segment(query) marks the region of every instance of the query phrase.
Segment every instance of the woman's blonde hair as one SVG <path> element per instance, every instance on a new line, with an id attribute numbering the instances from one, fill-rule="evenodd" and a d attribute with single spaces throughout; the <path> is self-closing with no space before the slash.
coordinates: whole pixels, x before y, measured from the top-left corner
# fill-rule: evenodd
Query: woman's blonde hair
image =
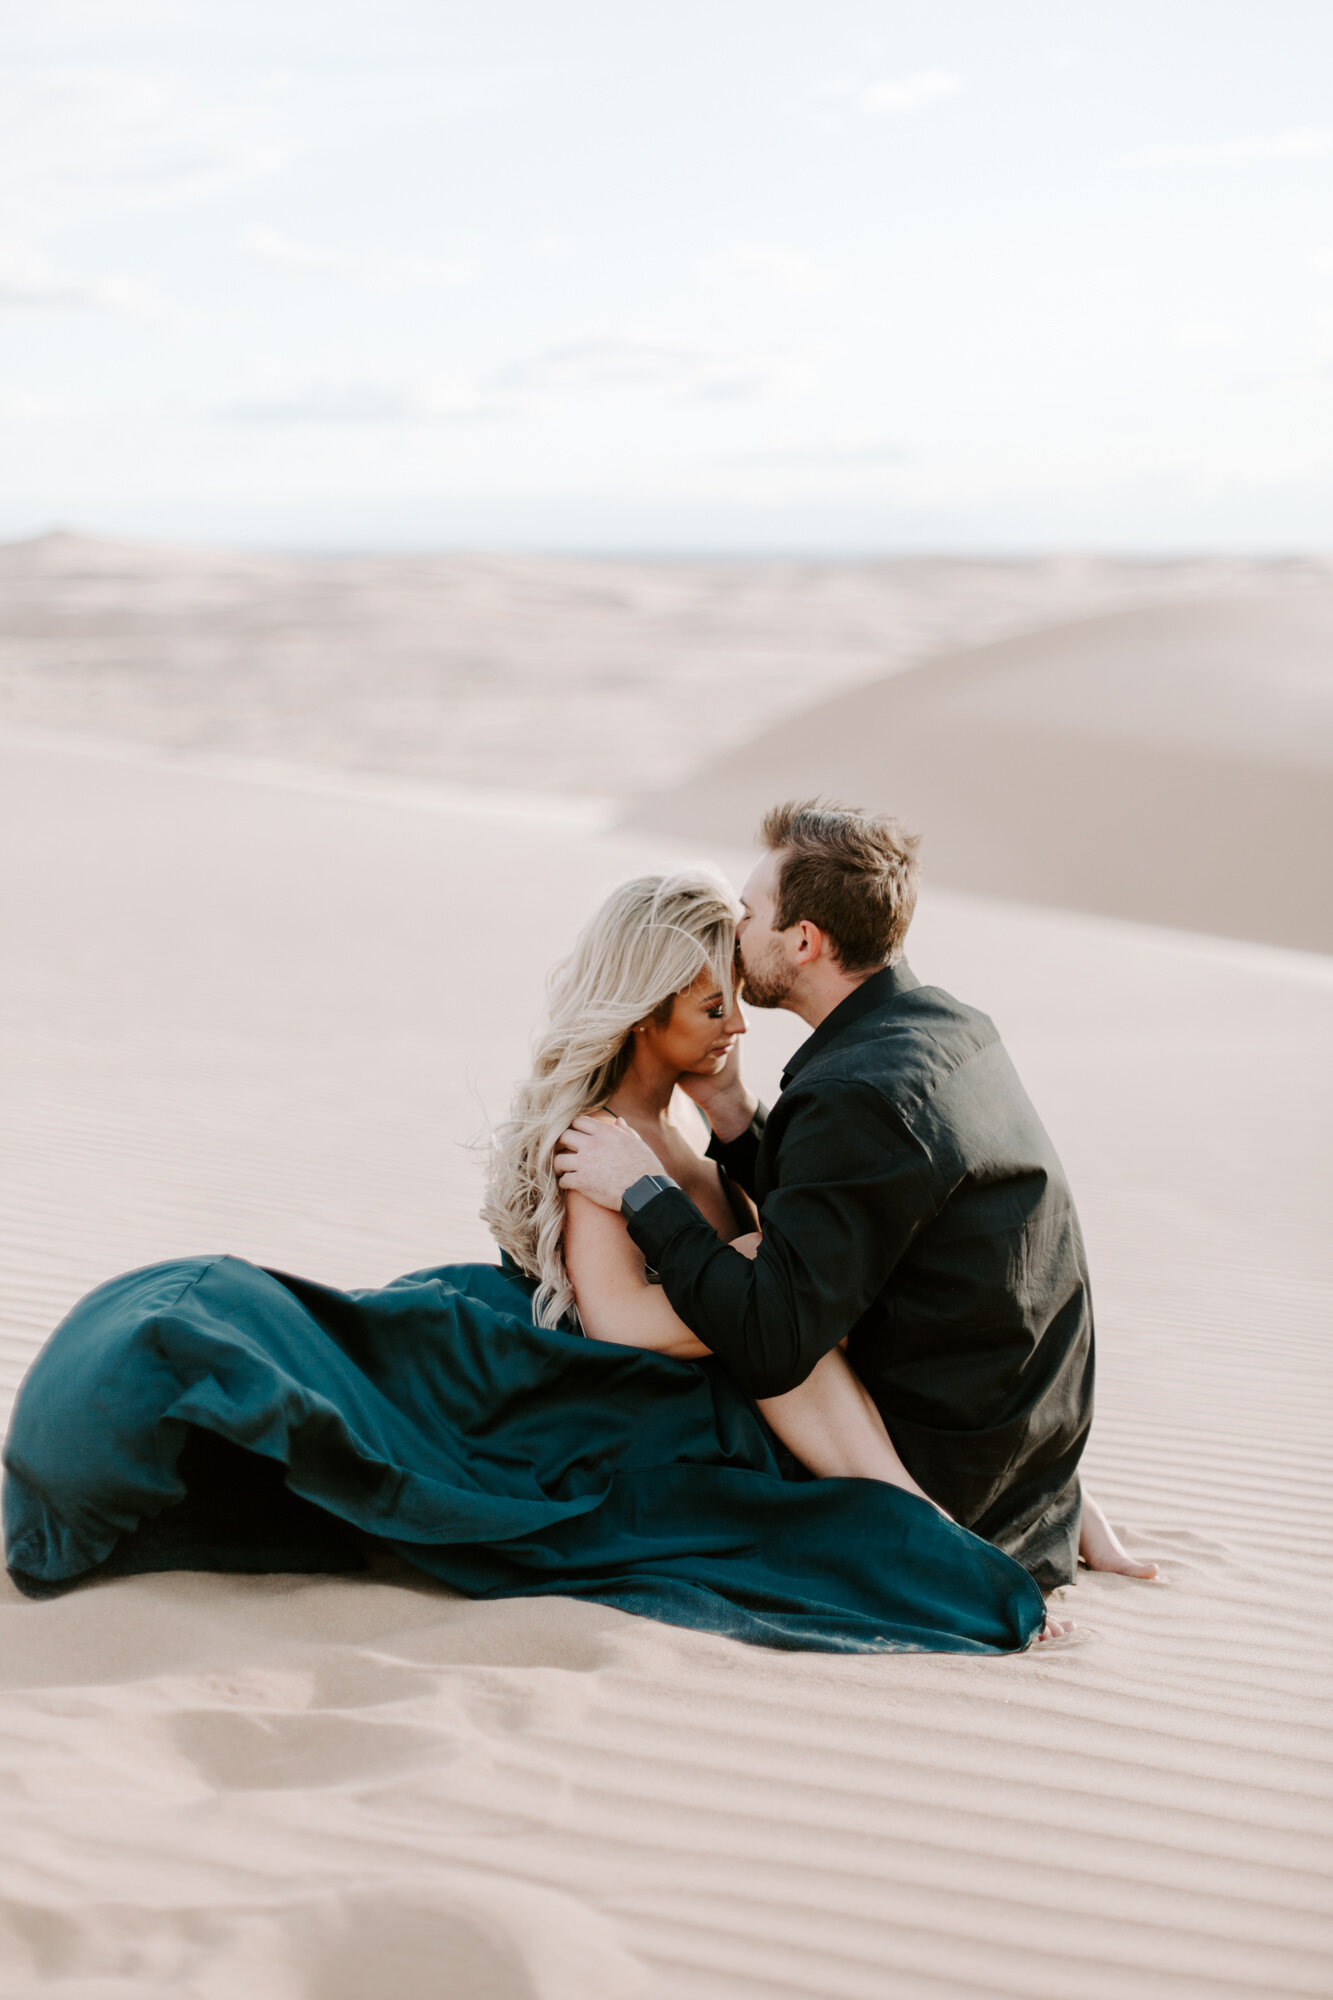
<path id="1" fill-rule="evenodd" d="M 559 1137 L 576 1116 L 604 1105 L 626 1073 L 635 1025 L 654 1017 L 665 1023 L 675 998 L 708 969 L 731 1009 L 738 905 L 721 878 L 698 868 L 673 875 L 637 877 L 614 890 L 549 977 L 547 1023 L 537 1037 L 530 1077 L 517 1088 L 508 1120 L 494 1134 L 482 1217 L 499 1243 L 524 1273 L 539 1280 L 532 1307 L 538 1324 L 554 1327 L 575 1303 L 563 1259 L 564 1200 L 552 1166 Z"/>

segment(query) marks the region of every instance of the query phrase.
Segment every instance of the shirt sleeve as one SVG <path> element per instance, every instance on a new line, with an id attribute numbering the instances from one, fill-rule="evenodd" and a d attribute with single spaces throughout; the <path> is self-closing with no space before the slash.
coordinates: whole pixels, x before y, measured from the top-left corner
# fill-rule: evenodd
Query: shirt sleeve
<path id="1" fill-rule="evenodd" d="M 739 1385 L 756 1398 L 780 1395 L 801 1384 L 819 1359 L 852 1330 L 883 1287 L 922 1224 L 936 1213 L 943 1196 L 928 1154 L 879 1092 L 862 1083 L 812 1091 L 787 1118 L 777 1159 L 777 1181 L 760 1212 L 763 1241 L 753 1262 L 724 1246 L 682 1190 L 666 1189 L 629 1221 L 630 1234 L 659 1275 L 673 1310 L 716 1355 Z"/>
<path id="2" fill-rule="evenodd" d="M 707 1149 L 708 1156 L 723 1166 L 729 1178 L 737 1183 L 752 1199 L 756 1199 L 758 1154 L 767 1121 L 767 1109 L 760 1103 L 748 1128 L 731 1141 L 723 1142 L 713 1133 Z"/>

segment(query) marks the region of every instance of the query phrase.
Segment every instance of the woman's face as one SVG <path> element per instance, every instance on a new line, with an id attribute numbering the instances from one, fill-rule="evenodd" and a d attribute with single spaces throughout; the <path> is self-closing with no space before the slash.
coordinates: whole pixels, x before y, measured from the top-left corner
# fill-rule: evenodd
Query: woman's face
<path id="1" fill-rule="evenodd" d="M 635 1038 L 652 1058 L 678 1073 L 713 1075 L 722 1069 L 747 1024 L 734 997 L 729 1006 L 712 972 L 706 968 L 689 988 L 675 996 L 670 1016 L 664 1025 L 650 1019 Z"/>

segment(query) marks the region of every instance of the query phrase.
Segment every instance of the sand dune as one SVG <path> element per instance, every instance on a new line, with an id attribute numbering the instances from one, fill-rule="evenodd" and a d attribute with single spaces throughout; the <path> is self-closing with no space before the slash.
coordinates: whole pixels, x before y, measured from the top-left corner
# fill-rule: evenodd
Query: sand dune
<path id="1" fill-rule="evenodd" d="M 916 968 L 994 1012 L 1068 1163 L 1084 1210 L 1099 1303 L 1102 1390 L 1090 1470 L 1114 1518 L 1165 1559 L 1169 1586 L 1087 1577 L 1071 1595 L 1079 1643 L 1024 1659 L 840 1658 L 767 1653 L 570 1601 L 473 1605 L 392 1567 L 347 1580 L 160 1576 L 109 1582 L 45 1605 L 0 1593 L 0 1988 L 7 1998 L 394 2000 L 835 2000 L 1319 1995 L 1331 1990 L 1328 1647 L 1327 1126 L 1314 1101 L 1333 1023 L 1333 970 L 1312 958 L 935 892 L 917 918 Z M 72 1298 L 106 1272 L 162 1255 L 221 1247 L 345 1284 L 484 1252 L 470 1140 L 522 1059 L 544 967 L 605 884 L 673 850 L 669 836 L 603 838 L 555 819 L 546 826 L 71 752 L 0 745 L 1 936 L 0 1017 L 6 1115 L 0 1131 L 0 1301 L 10 1380 Z M 786 1017 L 755 1020 L 751 1067 L 769 1091 L 798 1030 Z"/>
<path id="2" fill-rule="evenodd" d="M 772 722 L 822 696 L 880 678 L 927 655 L 1121 607 L 1212 594 L 1292 570 L 1292 565 L 1229 559 L 1141 561 L 1072 557 L 1007 561 L 582 560 L 490 555 L 348 556 L 328 559 L 111 542 L 56 533 L 0 548 L 0 722 L 203 753 L 394 773 L 431 781 L 628 798 L 681 780 L 707 756 L 751 738 L 759 715 Z"/>
<path id="3" fill-rule="evenodd" d="M 639 802 L 625 824 L 742 840 L 774 797 L 822 794 L 894 810 L 925 835 L 923 855 L 932 882 L 955 888 L 1321 951 L 1333 950 L 1333 903 L 1326 881 L 1333 845 L 1333 582 L 1302 574 L 1265 588 L 1099 616 L 948 655 L 790 718 L 700 769 L 674 790 Z"/>

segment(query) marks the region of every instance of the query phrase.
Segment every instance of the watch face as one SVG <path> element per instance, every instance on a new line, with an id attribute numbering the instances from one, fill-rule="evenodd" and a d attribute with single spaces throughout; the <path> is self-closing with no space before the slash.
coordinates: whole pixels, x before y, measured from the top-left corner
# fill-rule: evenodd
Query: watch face
<path id="1" fill-rule="evenodd" d="M 644 1175 L 626 1190 L 622 1198 L 622 1208 L 626 1208 L 635 1213 L 644 1206 L 660 1191 L 671 1184 L 667 1177 L 653 1175 Z"/>

